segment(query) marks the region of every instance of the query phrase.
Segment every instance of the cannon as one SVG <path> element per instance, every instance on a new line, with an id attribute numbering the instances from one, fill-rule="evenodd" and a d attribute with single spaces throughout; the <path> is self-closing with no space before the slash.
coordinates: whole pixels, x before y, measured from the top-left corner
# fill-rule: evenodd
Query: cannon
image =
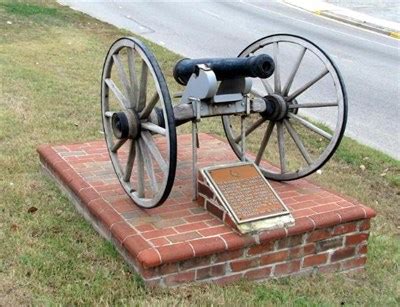
<path id="1" fill-rule="evenodd" d="M 101 113 L 105 139 L 113 168 L 123 189 L 139 207 L 151 208 L 161 205 L 167 198 L 173 186 L 177 164 L 177 127 L 186 123 L 192 123 L 193 190 L 196 195 L 198 137 L 197 126 L 200 121 L 208 117 L 220 117 L 225 135 L 235 154 L 241 161 L 252 161 L 258 166 L 265 178 L 280 181 L 294 180 L 307 176 L 320 169 L 330 158 L 336 150 L 344 134 L 347 118 L 347 96 L 342 78 L 332 59 L 317 45 L 302 37 L 286 34 L 277 34 L 262 38 L 249 45 L 235 58 L 219 58 L 185 59 L 178 61 L 173 70 L 173 76 L 179 86 L 183 86 L 183 90 L 175 94 L 172 101 L 165 78 L 153 53 L 139 39 L 128 37 L 120 38 L 112 44 L 105 59 L 101 80 Z"/>

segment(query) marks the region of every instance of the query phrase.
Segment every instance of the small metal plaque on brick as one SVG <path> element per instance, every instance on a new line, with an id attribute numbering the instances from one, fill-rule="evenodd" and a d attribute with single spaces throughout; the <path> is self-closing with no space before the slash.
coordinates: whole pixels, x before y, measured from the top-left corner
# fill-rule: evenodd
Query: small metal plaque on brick
<path id="1" fill-rule="evenodd" d="M 277 194 L 262 174 L 255 164 L 247 162 L 241 162 L 233 164 L 207 168 L 203 169 L 204 175 L 208 178 L 212 188 L 223 206 L 227 209 L 238 224 L 245 223 L 277 216 L 289 214 L 289 211 Z"/>

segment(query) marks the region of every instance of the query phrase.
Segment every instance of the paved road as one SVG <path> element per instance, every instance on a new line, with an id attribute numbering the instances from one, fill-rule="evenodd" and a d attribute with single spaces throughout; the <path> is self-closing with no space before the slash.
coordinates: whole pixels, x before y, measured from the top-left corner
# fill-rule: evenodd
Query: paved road
<path id="1" fill-rule="evenodd" d="M 231 2 L 173 2 L 169 1 L 157 2 L 152 1 L 134 2 L 87 2 L 72 0 L 61 0 L 61 2 L 99 19 L 130 30 L 187 57 L 235 56 L 248 44 L 261 37 L 276 33 L 291 33 L 304 36 L 321 46 L 338 64 L 346 83 L 350 103 L 347 135 L 363 143 L 383 151 L 400 160 L 400 41 L 320 17 L 295 9 L 277 1 L 271 1 L 260 3 L 239 1 Z"/>

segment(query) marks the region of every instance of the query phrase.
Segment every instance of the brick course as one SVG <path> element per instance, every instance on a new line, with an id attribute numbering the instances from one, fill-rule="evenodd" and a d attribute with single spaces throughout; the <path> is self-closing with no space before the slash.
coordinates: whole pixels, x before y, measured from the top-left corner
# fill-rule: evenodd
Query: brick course
<path id="1" fill-rule="evenodd" d="M 43 145 L 37 148 L 43 168 L 60 184 L 77 207 L 102 235 L 113 242 L 117 249 L 150 286 L 167 286 L 196 281 L 224 284 L 243 278 L 253 280 L 304 273 L 319 272 L 323 273 L 352 270 L 364 267 L 366 261 L 368 233 L 371 219 L 376 214 L 373 210 L 358 203 L 321 188 L 303 179 L 287 183 L 270 182 L 295 216 L 295 225 L 286 229 L 277 229 L 250 235 L 239 235 L 232 226 L 229 216 L 218 203 L 200 174 L 198 179 L 203 185 L 198 201 L 191 201 L 191 175 L 190 163 L 191 155 L 190 136 L 182 134 L 179 138 L 178 167 L 174 187 L 169 198 L 161 207 L 145 210 L 139 208 L 124 194 L 111 167 L 104 141 L 55 146 Z M 210 135 L 200 134 L 199 166 L 237 161 L 228 144 Z"/>

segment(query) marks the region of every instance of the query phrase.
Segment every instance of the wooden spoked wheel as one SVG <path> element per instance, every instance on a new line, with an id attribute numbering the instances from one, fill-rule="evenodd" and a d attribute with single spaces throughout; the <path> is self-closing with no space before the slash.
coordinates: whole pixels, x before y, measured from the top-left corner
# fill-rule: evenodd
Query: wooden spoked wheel
<path id="1" fill-rule="evenodd" d="M 175 176 L 177 155 L 176 130 L 171 101 L 165 79 L 155 58 L 151 51 L 137 39 L 125 37 L 119 39 L 112 44 L 106 57 L 103 69 L 101 84 L 101 109 L 104 134 L 111 161 L 116 174 L 124 190 L 139 207 L 150 208 L 160 205 L 168 196 L 171 190 Z"/>
<path id="2" fill-rule="evenodd" d="M 274 75 L 267 79 L 260 79 L 254 78 L 251 93 L 248 99 L 253 100 L 261 99 L 267 102 L 267 110 L 262 113 L 252 113 L 245 122 L 245 138 L 246 158 L 254 162 L 259 166 L 266 178 L 277 180 L 292 180 L 306 176 L 321 168 L 329 159 L 337 148 L 343 136 L 347 119 L 347 98 L 345 88 L 339 72 L 332 60 L 317 46 L 306 39 L 294 35 L 278 34 L 263 38 L 251 44 L 240 53 L 239 57 L 243 57 L 265 53 L 273 56 L 275 64 Z M 238 157 L 242 157 L 240 118 L 234 115 L 223 117 L 223 124 L 228 141 Z"/>

